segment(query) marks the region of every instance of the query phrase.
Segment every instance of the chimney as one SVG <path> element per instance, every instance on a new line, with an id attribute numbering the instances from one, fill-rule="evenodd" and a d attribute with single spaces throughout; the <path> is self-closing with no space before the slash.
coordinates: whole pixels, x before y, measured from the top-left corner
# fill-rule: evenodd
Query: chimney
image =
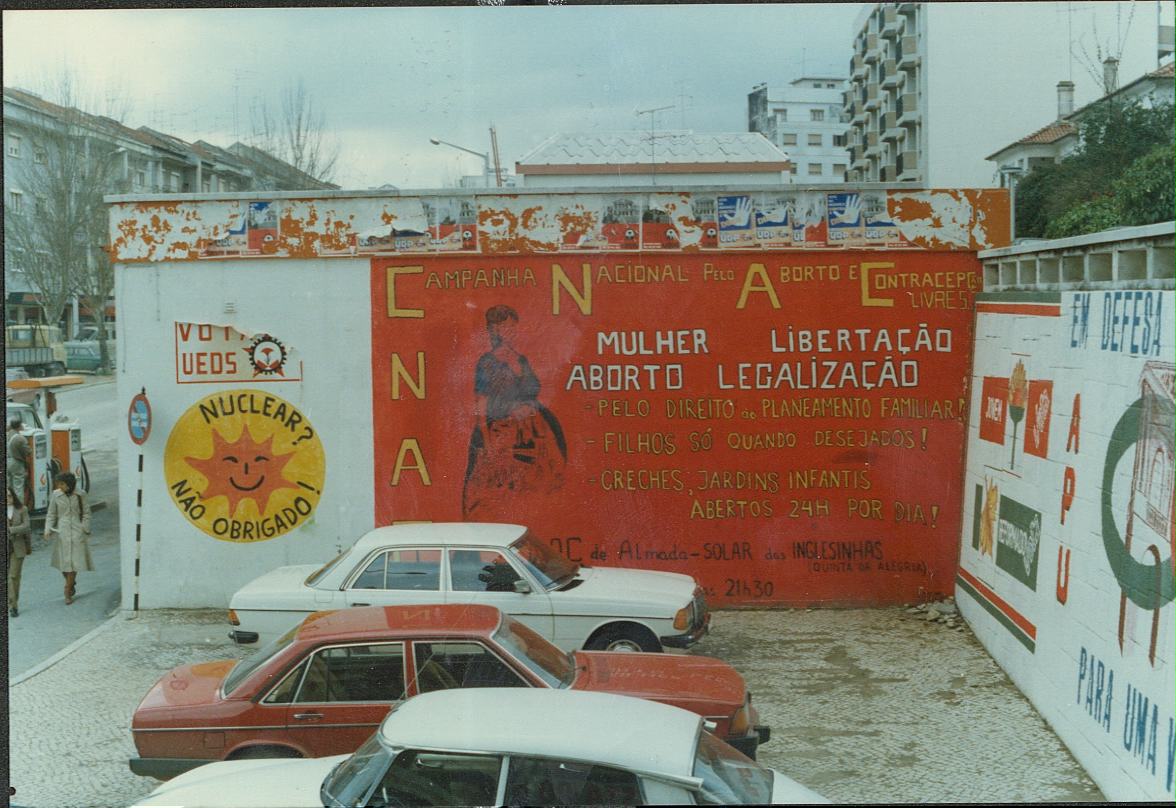
<path id="1" fill-rule="evenodd" d="M 1070 81 L 1062 81 L 1057 84 L 1057 119 L 1061 120 L 1072 113 L 1074 109 L 1074 83 Z"/>
<path id="2" fill-rule="evenodd" d="M 1118 89 L 1117 80 L 1118 59 L 1111 57 L 1107 57 L 1103 62 L 1103 77 L 1105 93 L 1108 95 L 1113 93 Z"/>

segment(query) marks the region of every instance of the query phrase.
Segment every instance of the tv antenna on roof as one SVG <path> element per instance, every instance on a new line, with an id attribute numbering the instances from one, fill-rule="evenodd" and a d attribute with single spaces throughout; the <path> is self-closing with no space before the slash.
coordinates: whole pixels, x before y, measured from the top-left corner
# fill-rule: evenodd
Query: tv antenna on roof
<path id="1" fill-rule="evenodd" d="M 655 144 L 657 136 L 655 133 L 655 128 L 656 112 L 673 109 L 675 105 L 667 105 L 661 107 L 642 110 L 640 109 L 634 110 L 638 116 L 648 114 L 650 117 L 650 132 L 649 136 L 651 148 L 651 184 L 656 184 Z"/>

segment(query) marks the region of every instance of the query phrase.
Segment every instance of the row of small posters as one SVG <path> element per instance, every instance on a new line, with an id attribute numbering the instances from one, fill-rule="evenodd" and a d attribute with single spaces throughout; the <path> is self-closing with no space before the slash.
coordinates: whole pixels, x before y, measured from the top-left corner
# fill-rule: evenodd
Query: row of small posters
<path id="1" fill-rule="evenodd" d="M 689 234 L 685 243 L 705 249 L 784 248 L 902 247 L 908 245 L 888 212 L 887 191 L 812 192 L 798 191 L 709 197 L 685 196 L 672 213 L 652 206 L 639 195 L 601 195 L 591 200 L 600 212 L 593 227 L 585 227 L 585 216 L 561 226 L 559 249 L 568 251 L 623 250 L 678 250 L 684 245 L 679 227 L 696 228 L 702 232 Z M 375 253 L 479 252 L 477 200 L 468 197 L 423 199 L 420 222 L 404 221 L 397 226 L 387 224 L 353 233 L 347 253 Z M 278 202 L 250 202 L 246 217 L 227 236 L 209 244 L 202 253 L 206 257 L 275 253 L 279 234 Z"/>

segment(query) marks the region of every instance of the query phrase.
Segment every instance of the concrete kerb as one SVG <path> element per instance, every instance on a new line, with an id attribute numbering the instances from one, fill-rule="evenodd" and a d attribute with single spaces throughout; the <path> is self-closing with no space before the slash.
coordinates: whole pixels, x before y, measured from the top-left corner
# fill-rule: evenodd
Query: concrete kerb
<path id="1" fill-rule="evenodd" d="M 9 689 L 41 673 L 67 657 L 72 653 L 112 627 L 121 617 L 116 614 L 104 622 L 39 664 L 15 677 L 10 680 Z"/>

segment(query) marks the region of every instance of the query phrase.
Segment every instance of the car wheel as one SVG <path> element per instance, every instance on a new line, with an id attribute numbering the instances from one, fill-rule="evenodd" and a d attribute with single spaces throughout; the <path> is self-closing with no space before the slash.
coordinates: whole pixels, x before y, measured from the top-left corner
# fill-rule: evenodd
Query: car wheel
<path id="1" fill-rule="evenodd" d="M 295 750 L 287 747 L 273 746 L 250 746 L 235 752 L 226 759 L 235 760 L 281 758 L 300 758 L 303 756 Z"/>
<path id="2" fill-rule="evenodd" d="M 49 375 L 64 375 L 66 372 L 66 368 L 62 363 L 58 362 L 54 362 L 50 367 L 50 371 Z"/>
<path id="3" fill-rule="evenodd" d="M 585 644 L 585 650 L 593 650 L 619 652 L 658 652 L 662 651 L 660 643 L 649 630 L 641 626 L 631 625 L 612 625 L 603 627 Z"/>

